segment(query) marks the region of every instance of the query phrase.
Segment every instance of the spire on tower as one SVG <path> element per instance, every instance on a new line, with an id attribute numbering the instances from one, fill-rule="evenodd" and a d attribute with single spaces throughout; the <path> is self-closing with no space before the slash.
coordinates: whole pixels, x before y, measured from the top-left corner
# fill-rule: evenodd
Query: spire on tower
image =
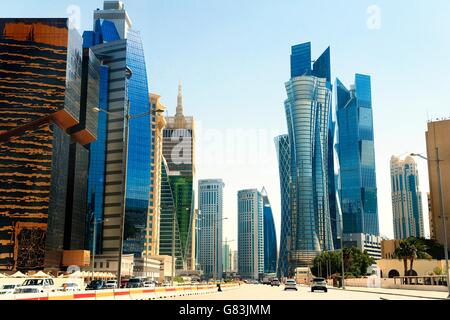
<path id="1" fill-rule="evenodd" d="M 178 88 L 178 99 L 176 112 L 176 116 L 178 116 L 179 117 L 184 115 L 183 99 L 182 88 L 182 84 L 180 80 Z"/>

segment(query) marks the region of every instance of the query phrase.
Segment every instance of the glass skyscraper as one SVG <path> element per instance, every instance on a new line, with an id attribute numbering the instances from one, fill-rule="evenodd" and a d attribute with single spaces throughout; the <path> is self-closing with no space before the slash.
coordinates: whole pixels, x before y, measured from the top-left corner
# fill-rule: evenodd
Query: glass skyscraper
<path id="1" fill-rule="evenodd" d="M 394 156 L 391 159 L 391 179 L 392 201 L 394 221 L 394 231 L 395 239 L 402 240 L 412 237 L 420 238 L 424 238 L 424 227 L 422 203 L 422 197 L 419 186 L 419 176 L 416 162 L 411 156 L 403 160 L 398 157 Z"/>
<path id="2" fill-rule="evenodd" d="M 278 265 L 277 273 L 279 278 L 287 277 L 289 274 L 288 258 L 289 254 L 291 231 L 291 199 L 290 195 L 291 185 L 291 178 L 290 174 L 291 168 L 289 135 L 281 135 L 275 139 L 277 153 L 279 165 L 280 184 L 281 196 L 281 228 L 280 241 Z"/>
<path id="3" fill-rule="evenodd" d="M 337 118 L 339 130 L 339 136 L 338 153 L 340 165 L 340 178 L 341 182 L 340 191 L 344 230 L 344 234 L 363 234 L 375 236 L 379 236 L 379 229 L 377 199 L 377 190 L 375 158 L 371 87 L 371 77 L 366 75 L 357 74 L 355 78 L 355 84 L 349 91 L 338 78 L 336 87 L 337 105 Z"/>
<path id="4" fill-rule="evenodd" d="M 201 214 L 199 217 L 199 229 L 198 233 L 199 243 L 199 262 L 201 270 L 207 279 L 213 278 L 222 280 L 223 268 L 223 193 L 224 185 L 223 180 L 199 180 L 199 199 L 198 207 Z"/>
<path id="5" fill-rule="evenodd" d="M 297 267 L 308 266 L 312 265 L 312 260 L 324 250 L 334 250 L 330 217 L 328 168 L 329 164 L 329 121 L 332 98 L 330 55 L 329 47 L 311 67 L 311 43 L 306 43 L 292 47 L 291 64 L 291 80 L 286 83 L 287 95 L 285 106 L 289 134 L 291 169 L 290 175 L 291 179 L 290 193 L 291 207 L 291 242 L 288 256 L 290 272 Z"/>
<path id="6" fill-rule="evenodd" d="M 267 191 L 263 188 L 261 195 L 263 199 L 264 231 L 264 274 L 273 274 L 277 272 L 277 240 L 274 220 L 273 213 L 269 198 L 268 199 Z"/>
<path id="7" fill-rule="evenodd" d="M 264 208 L 262 194 L 256 189 L 244 190 L 238 192 L 238 272 L 241 277 L 249 279 L 258 279 L 264 272 Z"/>
<path id="8" fill-rule="evenodd" d="M 140 33 L 132 28 L 131 21 L 121 1 L 105 1 L 103 10 L 94 10 L 94 30 L 84 34 L 85 47 L 90 46 L 95 53 L 103 58 L 104 71 L 102 75 L 103 89 L 101 93 L 102 109 L 109 111 L 108 117 L 100 119 L 101 134 L 105 136 L 92 151 L 91 162 L 90 203 L 89 207 L 94 211 L 93 215 L 102 222 L 102 239 L 101 252 L 106 255 L 117 256 L 122 249 L 124 253 L 141 256 L 146 249 L 146 243 L 152 180 L 154 176 L 151 166 L 151 156 L 154 151 L 151 136 L 151 122 L 154 111 L 150 106 L 146 65 Z M 140 115 L 131 119 L 129 125 L 128 154 L 124 154 L 126 125 L 125 116 L 128 110 L 131 116 Z M 123 169 L 126 162 L 127 174 L 124 178 Z M 121 250 L 121 241 L 122 227 L 124 236 Z M 125 209 L 124 226 L 122 222 L 124 205 Z M 103 211 L 99 206 L 103 200 Z M 123 204 L 124 192 L 127 197 Z M 101 156 L 104 151 L 106 156 Z"/>
<path id="9" fill-rule="evenodd" d="M 13 19 L 0 19 L 0 107 L 2 116 L 0 122 L 0 270 L 12 271 L 19 270 L 26 271 L 61 267 L 63 250 L 83 250 L 86 212 L 87 176 L 89 154 L 88 145 L 96 139 L 97 129 L 97 115 L 91 109 L 98 106 L 99 74 L 100 62 L 90 50 L 83 50 L 81 37 L 76 30 L 69 29 L 68 18 L 35 19 Z"/>

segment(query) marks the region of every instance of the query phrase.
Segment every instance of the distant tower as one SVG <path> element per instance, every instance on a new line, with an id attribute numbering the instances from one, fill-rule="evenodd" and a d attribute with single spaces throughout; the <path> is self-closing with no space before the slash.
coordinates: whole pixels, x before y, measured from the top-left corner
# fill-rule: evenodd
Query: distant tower
<path id="1" fill-rule="evenodd" d="M 394 223 L 394 232 L 396 240 L 403 240 L 412 237 L 424 237 L 424 228 L 422 202 L 422 198 L 419 186 L 419 179 L 416 161 L 411 156 L 402 161 L 399 157 L 393 156 L 391 160 L 391 178 L 392 200 Z"/>

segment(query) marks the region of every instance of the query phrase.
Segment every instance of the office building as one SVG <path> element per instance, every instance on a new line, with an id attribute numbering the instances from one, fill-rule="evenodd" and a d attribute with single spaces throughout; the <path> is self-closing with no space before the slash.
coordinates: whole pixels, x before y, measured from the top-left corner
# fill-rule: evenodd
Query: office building
<path id="1" fill-rule="evenodd" d="M 382 237 L 368 234 L 359 233 L 351 234 L 348 233 L 343 235 L 343 244 L 344 248 L 356 248 L 361 250 L 362 252 L 367 251 L 368 255 L 372 257 L 377 260 L 377 259 L 381 259 L 382 253 L 381 242 L 382 244 Z"/>
<path id="2" fill-rule="evenodd" d="M 225 186 L 222 180 L 218 179 L 200 180 L 199 185 L 198 207 L 201 214 L 199 218 L 199 259 L 200 269 L 203 273 L 206 279 L 222 279 L 223 270 L 223 196 L 223 190 Z"/>
<path id="3" fill-rule="evenodd" d="M 223 271 L 224 273 L 228 273 L 231 272 L 231 250 L 230 246 L 226 240 L 225 243 L 223 246 Z"/>
<path id="4" fill-rule="evenodd" d="M 434 228 L 434 224 L 432 207 L 431 194 L 428 192 L 427 194 L 428 208 L 429 223 L 430 229 L 430 239 L 436 239 L 436 236 Z"/>
<path id="5" fill-rule="evenodd" d="M 278 257 L 277 240 L 274 219 L 271 204 L 265 188 L 260 193 L 263 199 L 264 239 L 264 274 L 273 274 L 277 272 L 277 261 Z"/>
<path id="6" fill-rule="evenodd" d="M 255 189 L 250 190 L 243 190 L 238 192 L 238 272 L 241 277 L 249 279 L 259 279 L 264 272 L 264 218 L 263 199 L 261 193 Z"/>
<path id="7" fill-rule="evenodd" d="M 170 178 L 171 187 L 173 192 L 177 216 L 182 256 L 182 261 L 177 261 L 177 269 L 191 270 L 195 269 L 195 250 L 193 250 L 193 237 L 192 232 L 195 232 L 194 224 L 195 206 L 195 195 L 193 185 L 195 174 L 195 125 L 193 117 L 185 117 L 184 112 L 182 89 L 181 83 L 179 86 L 176 113 L 175 117 L 166 117 L 167 125 L 163 132 L 163 155 L 167 162 Z M 160 247 L 160 250 L 164 250 L 165 254 L 170 251 L 170 248 L 164 248 Z"/>
<path id="8" fill-rule="evenodd" d="M 291 224 L 289 253 L 288 260 L 291 275 L 296 267 L 306 267 L 311 265 L 314 258 L 324 251 L 334 250 L 330 217 L 328 168 L 329 128 L 329 121 L 332 97 L 330 54 L 329 47 L 311 66 L 311 43 L 306 43 L 292 47 L 291 64 L 291 79 L 286 83 L 287 97 L 285 108 L 289 134 L 290 156 L 290 191 Z"/>
<path id="9" fill-rule="evenodd" d="M 155 110 L 155 114 L 152 114 L 152 122 L 151 124 L 153 152 L 151 155 L 151 189 L 149 210 L 146 237 L 150 240 L 146 242 L 145 255 L 148 256 L 159 256 L 159 251 L 161 208 L 161 172 L 163 163 L 162 158 L 163 129 L 166 127 L 166 122 L 163 113 L 167 108 L 160 102 L 160 96 L 150 93 L 150 99 L 151 109 Z"/>
<path id="10" fill-rule="evenodd" d="M 92 110 L 98 103 L 100 62 L 90 50 L 83 50 L 81 37 L 77 31 L 68 28 L 68 19 L 0 19 L 0 50 L 2 58 L 0 64 L 0 271 L 24 271 L 48 268 L 61 268 L 64 251 L 83 250 L 85 245 L 85 230 L 88 162 L 89 158 L 89 144 L 97 138 L 97 116 Z"/>
<path id="11" fill-rule="evenodd" d="M 100 177 L 104 174 L 104 179 L 91 184 L 90 197 L 90 207 L 97 208 L 93 202 L 103 202 L 103 210 L 93 214 L 100 223 L 102 234 L 101 253 L 118 258 L 121 252 L 141 257 L 148 247 L 148 234 L 152 177 L 151 157 L 154 152 L 152 141 L 152 117 L 155 111 L 150 104 L 146 64 L 140 32 L 132 28 L 132 23 L 121 1 L 105 1 L 103 9 L 94 11 L 94 31 L 84 32 L 84 46 L 90 48 L 99 56 L 103 58 L 104 71 L 102 81 L 108 81 L 102 94 L 104 110 L 99 113 L 109 112 L 101 127 L 106 137 L 96 152 L 101 153 L 106 151 L 106 156 L 98 155 L 90 155 L 102 160 L 104 164 L 92 167 L 91 175 Z M 132 115 L 127 129 L 125 118 L 127 114 Z M 128 131 L 128 145 L 124 142 Z M 101 172 L 92 172 L 100 168 Z M 123 172 L 126 167 L 126 176 Z"/>
<path id="12" fill-rule="evenodd" d="M 374 136 L 372 104 L 371 81 L 370 76 L 357 74 L 355 78 L 355 84 L 348 90 L 338 78 L 336 87 L 337 105 L 337 119 L 339 135 L 338 151 L 340 171 L 339 170 L 340 184 L 339 189 L 342 211 L 344 234 L 344 243 L 357 243 L 362 251 L 365 247 L 364 241 L 370 243 L 378 241 L 360 240 L 355 242 L 351 239 L 358 239 L 377 238 L 379 234 L 379 229 L 377 195 L 377 187 L 375 161 Z"/>
<path id="13" fill-rule="evenodd" d="M 394 231 L 395 239 L 400 240 L 408 239 L 409 237 L 424 238 L 424 227 L 422 203 L 422 198 L 419 186 L 419 178 L 417 165 L 414 159 L 410 156 L 403 160 L 396 156 L 392 156 L 390 165 L 391 169 L 391 179 L 392 201 L 393 213 Z"/>
<path id="14" fill-rule="evenodd" d="M 430 189 L 431 215 L 431 231 L 435 240 L 444 245 L 445 240 L 442 216 L 449 216 L 450 204 L 450 145 L 449 141 L 450 133 L 450 120 L 441 120 L 428 123 L 428 129 L 426 133 L 427 152 L 428 164 Z M 441 182 L 444 208 L 442 208 L 439 187 L 439 180 L 437 172 L 437 160 L 441 160 L 440 164 Z M 447 243 L 450 243 L 450 221 L 445 222 L 446 227 Z"/>

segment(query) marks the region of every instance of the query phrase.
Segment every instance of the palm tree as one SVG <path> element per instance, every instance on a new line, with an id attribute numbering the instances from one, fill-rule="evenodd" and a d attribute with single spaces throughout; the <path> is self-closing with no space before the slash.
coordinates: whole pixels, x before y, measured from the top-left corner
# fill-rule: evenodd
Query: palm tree
<path id="1" fill-rule="evenodd" d="M 415 248 L 407 241 L 401 241 L 399 247 L 395 249 L 394 253 L 394 257 L 395 257 L 400 260 L 403 260 L 404 266 L 404 276 L 407 276 L 408 270 L 408 260 L 412 261 L 411 260 L 411 258 L 414 257 L 415 253 Z M 413 258 L 412 262 L 415 259 Z"/>
<path id="2" fill-rule="evenodd" d="M 394 252 L 394 256 L 400 260 L 403 260 L 404 264 L 404 276 L 413 275 L 413 265 L 415 259 L 430 259 L 430 255 L 426 252 L 427 248 L 423 242 L 416 238 L 411 237 L 406 240 L 401 241 L 399 246 Z M 410 268 L 408 273 L 408 260 L 410 263 Z"/>

